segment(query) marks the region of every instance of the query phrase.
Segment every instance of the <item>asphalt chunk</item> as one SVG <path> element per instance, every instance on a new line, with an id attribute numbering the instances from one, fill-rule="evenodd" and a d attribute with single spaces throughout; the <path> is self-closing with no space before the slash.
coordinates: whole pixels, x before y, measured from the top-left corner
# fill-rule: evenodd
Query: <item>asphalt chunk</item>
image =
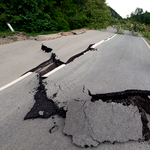
<path id="1" fill-rule="evenodd" d="M 53 49 L 46 46 L 42 44 L 41 49 L 42 50 L 46 53 L 50 53 Z"/>
<path id="2" fill-rule="evenodd" d="M 94 102 L 99 101 L 100 98 L 103 102 L 112 103 L 112 102 L 116 103 L 119 103 L 125 106 L 134 105 L 132 106 L 137 106 L 138 110 L 139 111 L 141 115 L 141 119 L 143 126 L 143 136 L 146 141 L 150 139 L 150 130 L 148 126 L 148 122 L 149 122 L 147 118 L 147 114 L 149 114 L 150 116 L 150 98 L 149 100 L 150 91 L 142 90 L 127 90 L 123 91 L 111 93 L 99 94 L 92 95 L 89 90 L 89 94 L 92 98 L 91 101 Z"/>
<path id="3" fill-rule="evenodd" d="M 55 125 L 48 131 L 51 133 L 52 133 L 56 132 L 59 128 L 57 125 Z"/>
<path id="4" fill-rule="evenodd" d="M 68 135 L 72 136 L 73 143 L 81 147 L 87 147 L 97 146 L 101 143 L 103 143 L 107 141 L 112 143 L 117 142 L 123 143 L 131 140 L 139 141 L 137 140 L 143 139 L 143 125 L 141 119 L 141 115 L 139 112 L 137 107 L 131 105 L 127 107 L 128 106 L 123 106 L 122 104 L 112 103 L 107 103 L 100 100 L 93 103 L 94 102 L 86 101 L 71 101 L 69 105 L 68 106 L 68 110 L 66 116 L 65 124 L 63 132 Z"/>

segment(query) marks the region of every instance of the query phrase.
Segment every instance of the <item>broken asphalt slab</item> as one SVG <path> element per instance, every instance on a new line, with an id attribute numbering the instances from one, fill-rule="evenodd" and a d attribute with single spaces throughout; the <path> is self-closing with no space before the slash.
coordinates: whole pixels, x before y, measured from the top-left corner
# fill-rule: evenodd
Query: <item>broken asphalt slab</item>
<path id="1" fill-rule="evenodd" d="M 68 110 L 66 115 L 65 126 L 63 132 L 68 135 L 72 136 L 73 143 L 79 146 L 84 147 L 93 147 L 105 142 L 117 143 L 121 143 L 129 141 L 136 141 L 143 140 L 147 141 L 150 140 L 150 131 L 149 126 L 150 116 L 149 118 L 150 112 L 150 102 L 148 98 L 149 91 L 134 90 L 128 90 L 120 92 L 103 94 L 89 95 L 92 96 L 91 101 L 79 101 L 75 100 L 71 101 L 68 105 Z M 93 101 L 93 97 L 97 99 Z M 98 99 L 98 95 L 101 99 Z"/>
<path id="2" fill-rule="evenodd" d="M 148 101 L 145 100 L 137 94 L 137 96 L 132 96 L 124 97 L 124 99 L 120 98 L 121 93 L 130 93 L 125 91 L 121 92 L 117 92 L 115 96 L 115 93 L 103 94 L 103 100 L 100 99 L 96 101 L 92 101 L 78 100 L 73 100 L 67 104 L 67 112 L 63 108 L 59 108 L 52 100 L 47 98 L 46 91 L 41 79 L 40 85 L 37 90 L 37 92 L 34 97 L 36 102 L 30 112 L 26 115 L 25 119 L 45 118 L 49 118 L 55 115 L 58 115 L 65 118 L 65 125 L 62 133 L 72 136 L 73 143 L 78 146 L 87 148 L 90 147 L 96 147 L 100 144 L 107 142 L 113 143 L 124 143 L 130 141 L 148 141 L 150 138 L 149 122 L 147 116 L 146 111 L 141 102 Z M 55 124 L 50 130 L 49 132 L 52 133 L 58 130 L 59 126 Z M 135 94 L 136 93 L 144 93 L 143 95 L 147 97 L 145 91 L 133 90 Z M 114 99 L 109 99 L 111 94 L 116 98 Z M 52 98 L 56 97 L 58 94 L 54 94 Z M 149 103 L 147 102 L 148 107 L 150 107 Z M 90 96 L 94 96 L 90 92 Z M 149 91 L 146 92 L 149 93 Z"/>
<path id="3" fill-rule="evenodd" d="M 35 95 L 34 98 L 36 102 L 30 112 L 26 115 L 24 119 L 49 118 L 55 115 L 61 116 L 61 117 L 65 118 L 65 125 L 62 133 L 72 136 L 73 143 L 79 146 L 87 148 L 90 147 L 95 147 L 105 142 L 116 143 L 122 143 L 130 141 L 137 141 L 142 140 L 148 141 L 150 138 L 149 122 L 146 113 L 150 114 L 149 110 L 150 104 L 148 97 L 150 91 L 134 90 L 129 90 L 113 93 L 102 94 L 98 94 L 92 95 L 89 90 L 89 96 L 91 96 L 91 101 L 79 100 L 73 100 L 65 104 L 67 107 L 67 112 L 63 107 L 59 107 L 52 99 L 58 96 L 56 92 L 49 100 L 47 97 L 46 90 L 41 78 L 39 78 L 39 86 Z M 48 132 L 52 133 L 58 130 L 58 125 L 54 125 Z M 97 99 L 93 100 L 93 97 Z M 83 88 L 84 93 L 85 88 Z"/>
<path id="4" fill-rule="evenodd" d="M 114 143 L 116 142 L 121 143 L 133 140 L 137 141 L 143 138 L 142 133 L 142 125 L 141 116 L 139 112 L 138 111 L 137 107 L 133 106 L 129 106 L 127 107 L 120 104 L 110 103 L 109 104 L 101 101 L 95 102 L 94 103 L 87 101 L 72 101 L 69 105 L 66 117 L 65 124 L 63 132 L 68 135 L 72 135 L 73 143 L 79 146 L 84 147 L 94 147 L 101 143 L 108 142 Z"/>

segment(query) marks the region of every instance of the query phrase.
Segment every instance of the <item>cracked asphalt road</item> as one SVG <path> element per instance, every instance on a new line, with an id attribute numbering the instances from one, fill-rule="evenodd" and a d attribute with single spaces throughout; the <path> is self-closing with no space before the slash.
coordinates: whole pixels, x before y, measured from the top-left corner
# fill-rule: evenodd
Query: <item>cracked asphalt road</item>
<path id="1" fill-rule="evenodd" d="M 148 141 L 137 141 L 142 138 L 142 126 L 140 118 L 140 112 L 137 111 L 137 107 L 130 106 L 130 107 L 115 104 L 115 108 L 113 111 L 118 122 L 124 122 L 124 119 L 129 120 L 135 116 L 131 123 L 127 121 L 125 123 L 128 127 L 128 134 L 133 127 L 132 135 L 126 134 L 122 139 L 123 133 L 121 129 L 117 137 L 124 143 L 116 142 L 115 138 L 108 132 L 107 128 L 102 130 L 103 135 L 108 137 L 104 139 L 98 135 L 91 135 L 95 142 L 90 143 L 91 139 L 86 135 L 82 135 L 81 139 L 85 139 L 86 141 L 81 140 L 77 142 L 77 138 L 72 139 L 71 137 L 63 133 L 68 132 L 72 132 L 74 126 L 77 128 L 73 121 L 69 120 L 71 113 L 76 117 L 78 111 L 79 114 L 76 121 L 84 125 L 85 122 L 80 122 L 84 116 L 80 115 L 82 109 L 82 103 L 87 103 L 91 102 L 91 97 L 88 92 L 89 89 L 92 94 L 106 93 L 122 91 L 128 89 L 133 89 L 150 90 L 149 77 L 149 66 L 150 62 L 149 58 L 150 54 L 148 48 L 144 42 L 140 37 L 133 37 L 127 31 L 125 35 L 118 35 L 109 41 L 103 43 L 97 47 L 98 51 L 91 51 L 74 60 L 62 69 L 49 76 L 49 77 L 43 80 L 43 85 L 44 85 L 47 98 L 53 100 L 59 108 L 64 106 L 68 110 L 66 120 L 56 115 L 44 120 L 40 119 L 30 120 L 23 121 L 24 116 L 29 112 L 34 104 L 34 98 L 37 93 L 37 89 L 39 86 L 39 77 L 35 73 L 15 85 L 0 93 L 0 98 L 6 102 L 0 101 L 0 108 L 1 114 L 0 131 L 2 132 L 0 135 L 0 145 L 2 150 L 25 149 L 29 150 L 34 149 L 38 150 L 42 149 L 47 150 L 47 149 L 58 150 L 60 149 L 65 150 L 78 150 L 83 149 L 104 150 L 108 149 L 117 150 L 150 150 L 150 145 Z M 113 104 L 108 104 L 97 101 L 90 105 L 86 105 L 85 111 L 88 118 L 88 121 L 94 130 L 95 134 L 101 132 L 98 128 L 106 125 L 107 120 L 110 121 L 113 117 L 111 109 Z M 105 123 L 98 121 L 101 113 L 102 113 L 102 118 L 106 116 L 107 119 Z M 77 108 L 73 105 L 69 106 L 68 103 L 74 102 L 73 101 L 81 103 Z M 43 115 L 45 110 L 39 110 L 39 115 Z M 122 111 L 125 115 L 120 116 L 118 111 Z M 70 128 L 68 128 L 67 122 L 64 122 L 68 119 Z M 150 121 L 150 115 L 146 114 L 148 120 Z M 107 112 L 112 115 L 112 117 L 107 116 Z M 84 133 L 88 133 L 87 129 L 86 127 Z M 78 109 L 73 113 L 72 109 Z M 81 148 L 82 142 L 85 148 Z M 95 107 L 99 111 L 94 111 Z M 109 110 L 105 112 L 105 107 Z M 150 128 L 149 121 L 147 126 Z M 97 141 L 102 143 L 98 145 Z M 98 109 L 98 107 L 102 107 L 102 109 Z M 130 114 L 128 110 L 132 110 Z M 111 144 L 107 139 L 111 140 Z M 90 113 L 89 110 L 93 110 Z M 84 142 L 87 142 L 86 146 Z M 93 148 L 87 148 L 91 146 Z M 76 145 L 72 143 L 76 143 Z"/>
<path id="2" fill-rule="evenodd" d="M 42 43 L 53 49 L 53 53 L 56 53 L 58 57 L 61 61 L 65 62 L 72 56 L 85 50 L 89 44 L 102 40 L 111 36 L 115 34 L 115 30 L 111 29 L 107 31 L 100 31 L 90 30 L 85 33 L 80 35 L 68 36 L 59 38 L 54 40 L 44 41 L 41 42 L 37 41 L 30 40 L 17 42 L 9 44 L 4 45 L 0 45 L 0 66 L 1 70 L 0 79 L 0 87 L 1 87 L 7 84 L 16 79 L 29 70 L 36 67 L 37 66 L 50 58 L 51 54 L 51 53 L 44 53 L 41 49 L 41 47 Z"/>

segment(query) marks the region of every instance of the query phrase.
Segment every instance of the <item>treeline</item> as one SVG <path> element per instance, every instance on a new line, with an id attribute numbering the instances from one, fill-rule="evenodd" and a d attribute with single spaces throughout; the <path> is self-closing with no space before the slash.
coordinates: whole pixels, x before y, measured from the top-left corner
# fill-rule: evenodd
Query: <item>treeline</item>
<path id="1" fill-rule="evenodd" d="M 130 16 L 130 20 L 131 19 L 134 21 L 136 21 L 143 24 L 144 23 L 146 25 L 150 25 L 150 12 L 146 11 L 145 14 L 142 8 L 137 8 L 134 13 L 133 11 Z"/>
<path id="2" fill-rule="evenodd" d="M 112 19 L 117 19 L 121 20 L 122 18 L 114 9 L 110 7 L 110 10 Z"/>
<path id="3" fill-rule="evenodd" d="M 128 23 L 136 25 L 138 27 L 138 31 L 145 32 L 149 33 L 150 31 L 150 12 L 146 11 L 145 13 L 142 8 L 136 8 L 136 10 L 129 15 L 131 16 L 126 19 L 128 22 Z"/>
<path id="4" fill-rule="evenodd" d="M 106 1 L 104 0 L 1 0 L 0 5 L 0 31 L 5 31 L 8 27 L 6 26 L 6 22 L 9 22 L 13 27 L 16 31 L 32 32 L 51 31 L 59 31 L 63 30 L 64 31 L 81 28 L 86 27 L 98 29 L 96 28 L 106 28 L 109 24 L 111 19 L 111 15 L 110 8 L 106 5 Z"/>

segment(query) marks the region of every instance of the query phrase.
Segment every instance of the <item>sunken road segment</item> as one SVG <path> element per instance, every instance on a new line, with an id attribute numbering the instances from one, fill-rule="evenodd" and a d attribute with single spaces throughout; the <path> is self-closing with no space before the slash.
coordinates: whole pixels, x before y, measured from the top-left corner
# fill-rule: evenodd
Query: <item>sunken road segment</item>
<path id="1" fill-rule="evenodd" d="M 149 122 L 146 115 L 150 115 L 150 99 L 148 98 L 150 91 L 134 90 L 128 90 L 114 93 L 96 94 L 91 94 L 91 92 L 87 93 L 91 96 L 91 101 L 73 100 L 65 105 L 68 107 L 59 107 L 53 100 L 53 98 L 57 97 L 57 93 L 53 94 L 50 100 L 47 96 L 45 86 L 42 80 L 41 76 L 39 76 L 39 86 L 35 95 L 34 94 L 35 103 L 31 109 L 27 114 L 24 119 L 25 120 L 29 119 L 44 118 L 49 118 L 56 115 L 60 116 L 65 119 L 64 131 L 63 129 L 64 134 L 71 135 L 73 139 L 73 143 L 78 146 L 83 147 L 94 147 L 98 145 L 107 141 L 112 143 L 119 142 L 123 143 L 131 140 L 134 141 L 146 141 L 150 140 L 150 130 L 148 124 Z M 55 123 L 55 126 L 49 130 L 50 133 L 55 132 L 59 128 Z M 94 123 L 98 124 L 101 123 L 96 120 L 103 120 L 103 123 L 96 127 Z M 96 134 L 97 132 L 106 138 L 99 138 L 102 136 Z M 110 129 L 110 125 L 113 121 L 116 124 L 112 124 Z M 105 131 L 103 131 L 104 127 L 106 131 L 107 131 L 105 136 Z M 107 118 L 107 121 L 104 121 L 104 118 Z M 81 133 L 79 129 L 84 130 Z M 113 134 L 117 132 L 120 134 Z M 89 134 L 86 136 L 86 132 Z M 99 115 L 102 113 L 104 115 Z M 116 129 L 119 128 L 119 130 Z M 132 129 L 132 135 L 131 132 Z M 121 136 L 124 135 L 124 137 Z"/>

